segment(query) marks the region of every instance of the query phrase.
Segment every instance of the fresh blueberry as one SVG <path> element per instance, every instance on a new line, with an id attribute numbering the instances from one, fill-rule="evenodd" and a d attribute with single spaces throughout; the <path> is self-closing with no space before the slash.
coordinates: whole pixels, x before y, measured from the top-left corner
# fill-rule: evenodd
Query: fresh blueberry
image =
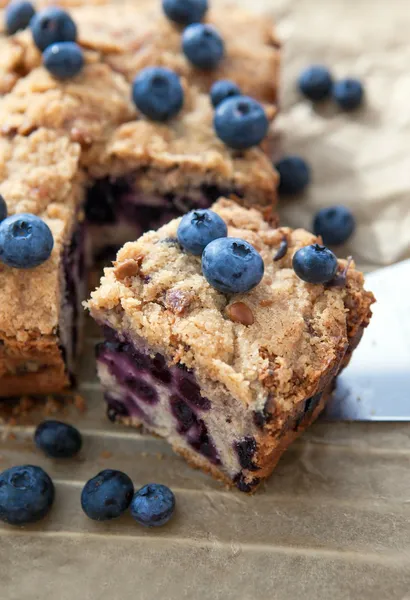
<path id="1" fill-rule="evenodd" d="M 319 101 L 323 100 L 330 95 L 332 88 L 333 81 L 330 72 L 325 66 L 315 65 L 304 70 L 300 75 L 298 81 L 299 88 L 302 94 L 313 101 Z"/>
<path id="2" fill-rule="evenodd" d="M 298 156 L 292 155 L 291 156 L 287 156 L 278 161 L 275 166 L 280 176 L 279 193 L 285 195 L 290 195 L 302 192 L 310 182 L 310 169 L 305 160 Z"/>
<path id="3" fill-rule="evenodd" d="M 354 231 L 355 227 L 355 220 L 350 210 L 342 205 L 335 206 L 321 209 L 315 216 L 313 224 L 314 235 L 321 236 L 325 245 L 340 245 L 347 241 Z"/>
<path id="4" fill-rule="evenodd" d="M 216 239 L 205 247 L 202 257 L 202 271 L 209 284 L 221 292 L 227 294 L 247 292 L 256 286 L 262 279 L 264 272 L 264 264 L 261 255 L 257 252 L 253 246 L 243 239 L 229 237 Z"/>
<path id="5" fill-rule="evenodd" d="M 200 256 L 207 245 L 213 240 L 227 236 L 227 226 L 221 217 L 213 211 L 205 209 L 198 209 L 190 212 L 183 216 L 178 227 L 177 234 L 178 240 L 182 247 L 188 252 Z"/>
<path id="6" fill-rule="evenodd" d="M 16 33 L 18 31 L 26 29 L 35 13 L 35 10 L 31 2 L 25 1 L 14 1 L 8 5 L 5 11 L 5 22 L 7 34 L 11 35 Z"/>
<path id="7" fill-rule="evenodd" d="M 2 195 L 0 195 L 0 222 L 4 220 L 7 216 L 7 205 Z"/>
<path id="8" fill-rule="evenodd" d="M 293 268 L 297 276 L 304 281 L 315 284 L 322 284 L 330 281 L 335 276 L 338 266 L 337 258 L 329 249 L 324 246 L 318 244 L 314 244 L 302 248 L 297 251 L 293 258 Z"/>
<path id="9" fill-rule="evenodd" d="M 32 214 L 23 213 L 10 216 L 3 220 L 0 224 L 0 260 L 8 266 L 16 268 L 33 268 L 43 263 L 50 257 L 54 243 L 53 236 L 47 224 L 40 218 Z"/>
<path id="10" fill-rule="evenodd" d="M 185 55 L 190 62 L 198 68 L 207 70 L 214 69 L 222 59 L 224 54 L 224 43 L 218 31 L 212 25 L 195 23 L 188 26 L 184 31 L 182 35 L 182 48 Z"/>
<path id="11" fill-rule="evenodd" d="M 55 458 L 69 458 L 75 455 L 80 451 L 82 444 L 82 438 L 80 433 L 75 427 L 59 421 L 53 420 L 47 420 L 40 424 L 35 431 L 34 440 L 37 447 L 44 451 L 47 456 Z"/>
<path id="12" fill-rule="evenodd" d="M 71 78 L 78 74 L 82 69 L 84 65 L 84 56 L 81 48 L 76 42 L 58 42 L 47 47 L 43 54 L 43 63 L 45 68 L 57 79 L 63 80 Z"/>
<path id="13" fill-rule="evenodd" d="M 184 100 L 184 95 L 182 86 L 178 75 L 170 69 L 163 67 L 149 67 L 142 70 L 135 78 L 133 84 L 132 93 L 133 99 L 138 109 L 149 118 L 156 121 L 165 121 L 176 115 L 182 108 Z"/>
<path id="14" fill-rule="evenodd" d="M 352 78 L 346 78 L 335 83 L 332 90 L 333 98 L 342 109 L 348 111 L 358 108 L 362 103 L 364 92 L 362 84 L 359 80 Z"/>
<path id="15" fill-rule="evenodd" d="M 5 522 L 14 525 L 21 525 L 37 521 L 45 517 L 53 504 L 55 492 L 53 483 L 50 477 L 43 469 L 37 466 L 27 465 L 11 467 L 0 474 L 0 519 Z"/>
<path id="16" fill-rule="evenodd" d="M 220 103 L 228 98 L 237 96 L 241 95 L 241 91 L 238 85 L 232 81 L 228 80 L 220 80 L 215 82 L 212 86 L 210 91 L 211 101 L 214 108 L 216 108 Z"/>
<path id="17" fill-rule="evenodd" d="M 217 135 L 225 144 L 234 149 L 241 150 L 246 149 L 259 144 L 265 136 L 268 130 L 269 122 L 263 107 L 258 101 L 246 96 L 237 96 L 232 98 L 227 99 L 216 107 L 214 119 L 214 127 Z"/>
<path id="18" fill-rule="evenodd" d="M 81 506 L 86 515 L 91 519 L 98 521 L 110 520 L 119 517 L 129 506 L 134 493 L 134 487 L 130 478 L 124 473 L 120 471 L 107 469 L 100 472 L 86 483 L 82 491 L 81 498 Z"/>
<path id="19" fill-rule="evenodd" d="M 163 9 L 167 17 L 178 24 L 187 25 L 194 23 L 200 22 L 208 9 L 208 0 L 162 0 Z"/>
<path id="20" fill-rule="evenodd" d="M 175 505 L 175 497 L 173 493 L 166 485 L 151 483 L 143 487 L 135 493 L 131 503 L 131 514 L 134 519 L 142 525 L 149 527 L 161 526 L 168 522 L 174 513 Z"/>
<path id="21" fill-rule="evenodd" d="M 57 7 L 49 7 L 36 14 L 30 22 L 30 26 L 34 42 L 41 52 L 49 46 L 58 42 L 75 42 L 77 37 L 77 28 L 74 22 L 68 13 L 62 9 Z"/>

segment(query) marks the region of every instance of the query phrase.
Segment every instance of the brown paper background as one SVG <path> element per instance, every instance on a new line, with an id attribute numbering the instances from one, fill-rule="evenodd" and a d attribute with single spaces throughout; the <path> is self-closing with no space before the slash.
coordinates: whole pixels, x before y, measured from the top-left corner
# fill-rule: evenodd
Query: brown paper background
<path id="1" fill-rule="evenodd" d="M 193 471 L 161 441 L 106 422 L 94 373 L 92 351 L 96 330 L 89 329 L 81 379 L 89 410 L 83 415 L 71 407 L 56 415 L 79 425 L 84 435 L 84 447 L 78 459 L 69 462 L 48 460 L 32 447 L 33 426 L 21 423 L 11 431 L 5 424 L 0 427 L 0 469 L 27 462 L 42 465 L 56 482 L 57 496 L 51 515 L 41 524 L 22 529 L 0 526 L 0 598 L 6 600 L 157 600 L 240 600 L 268 599 L 275 600 L 403 600 L 410 598 L 410 427 L 406 424 L 316 424 L 285 455 L 269 482 L 254 498 L 227 490 L 204 474 Z M 275 14 L 284 45 L 282 113 L 277 122 L 277 152 L 301 152 L 311 163 L 315 181 L 304 198 L 283 202 L 280 211 L 286 224 L 309 227 L 315 209 L 334 203 L 349 204 L 360 222 L 356 236 L 339 254 L 352 253 L 363 267 L 372 268 L 410 257 L 410 9 L 405 0 L 276 0 L 244 0 L 240 3 Z M 99 470 L 109 467 L 123 469 L 133 478 L 136 488 L 150 481 L 164 482 L 175 490 L 178 508 L 174 520 L 162 530 L 144 530 L 125 517 L 106 525 L 88 521 L 79 507 L 82 484 Z M 326 62 L 338 76 L 355 75 L 364 79 L 367 93 L 366 107 L 351 115 L 340 113 L 330 105 L 317 109 L 299 98 L 294 89 L 295 79 L 301 68 L 313 62 Z"/>

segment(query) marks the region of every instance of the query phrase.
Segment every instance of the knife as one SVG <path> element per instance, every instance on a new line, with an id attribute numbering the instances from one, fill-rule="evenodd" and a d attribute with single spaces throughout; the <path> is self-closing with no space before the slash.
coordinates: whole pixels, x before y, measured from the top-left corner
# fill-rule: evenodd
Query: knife
<path id="1" fill-rule="evenodd" d="M 373 316 L 367 329 L 348 366 L 338 378 L 336 389 L 321 418 L 326 420 L 359 421 L 410 421 L 410 259 L 397 264 L 375 271 L 366 276 L 366 285 L 374 294 L 377 301 L 372 308 Z"/>

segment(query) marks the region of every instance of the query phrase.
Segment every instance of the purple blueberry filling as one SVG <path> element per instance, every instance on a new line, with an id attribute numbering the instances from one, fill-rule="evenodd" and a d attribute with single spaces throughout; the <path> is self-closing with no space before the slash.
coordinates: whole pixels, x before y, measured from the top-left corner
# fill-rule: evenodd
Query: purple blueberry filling
<path id="1" fill-rule="evenodd" d="M 209 399 L 202 397 L 193 373 L 180 365 L 168 367 L 165 359 L 159 352 L 152 357 L 132 343 L 120 340 L 110 328 L 103 328 L 109 340 L 98 345 L 96 351 L 98 362 L 106 367 L 115 381 L 115 390 L 107 391 L 106 398 L 108 405 L 107 415 L 112 421 L 121 416 L 136 417 L 149 425 L 156 425 L 156 415 L 148 408 L 160 402 L 160 398 L 166 397 L 166 406 L 175 422 L 175 429 L 191 447 L 215 464 L 220 464 L 218 453 L 200 413 L 208 411 L 211 407 Z"/>
<path id="2" fill-rule="evenodd" d="M 61 350 L 63 358 L 67 366 L 67 370 L 72 380 L 75 360 L 78 355 L 80 349 L 79 336 L 83 314 L 81 303 L 85 297 L 86 257 L 85 246 L 86 229 L 83 223 L 79 223 L 73 234 L 69 245 L 65 247 L 62 258 L 63 272 L 62 276 L 63 280 L 62 284 L 63 286 L 61 315 L 59 332 L 61 341 Z"/>
<path id="3" fill-rule="evenodd" d="M 112 181 L 107 179 L 98 180 L 88 192 L 85 208 L 86 219 L 89 225 L 98 226 L 116 225 L 117 231 L 120 225 L 127 224 L 128 229 L 124 234 L 127 239 L 115 240 L 122 244 L 129 240 L 129 236 L 136 238 L 146 231 L 157 228 L 194 208 L 207 208 L 222 195 L 228 196 L 232 194 L 241 197 L 242 193 L 238 190 L 203 184 L 199 189 L 185 195 L 171 193 L 165 194 L 148 194 L 138 188 L 137 176 Z M 98 251 L 100 255 L 104 250 L 100 247 Z M 107 246 L 116 246 L 107 241 Z"/>
<path id="4" fill-rule="evenodd" d="M 242 468 L 247 470 L 254 471 L 258 470 L 259 468 L 253 461 L 253 457 L 257 449 L 257 443 L 254 437 L 248 436 L 242 440 L 235 442 L 234 446 L 239 458 L 239 462 Z"/>

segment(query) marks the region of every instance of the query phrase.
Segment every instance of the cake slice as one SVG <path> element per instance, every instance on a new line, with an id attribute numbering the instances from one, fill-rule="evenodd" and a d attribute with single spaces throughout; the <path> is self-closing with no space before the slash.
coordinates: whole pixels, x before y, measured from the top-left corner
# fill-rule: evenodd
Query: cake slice
<path id="1" fill-rule="evenodd" d="M 190 463 L 247 492 L 252 491 L 271 472 L 283 451 L 321 412 L 334 386 L 336 376 L 347 363 L 371 316 L 372 294 L 363 290 L 363 277 L 350 262 L 339 260 L 335 277 L 325 285 L 307 283 L 298 278 L 292 267 L 295 251 L 320 241 L 305 230 L 273 229 L 258 210 L 244 208 L 227 199 L 221 199 L 211 208 L 227 223 L 229 236 L 246 240 L 260 253 L 264 263 L 264 275 L 259 284 L 248 292 L 240 294 L 223 294 L 209 284 L 202 271 L 200 257 L 184 251 L 177 240 L 178 219 L 127 244 L 121 249 L 113 266 L 106 269 L 99 288 L 92 294 L 88 306 L 92 316 L 103 328 L 106 339 L 97 349 L 98 372 L 104 388 L 109 418 L 135 426 L 143 425 L 146 429 L 167 439 Z"/>
<path id="2" fill-rule="evenodd" d="M 37 393 L 46 393 L 60 390 L 69 385 L 73 378 L 83 312 L 81 305 L 85 292 L 85 233 L 81 215 L 84 181 L 78 167 L 80 151 L 78 145 L 71 142 L 67 137 L 45 129 L 40 129 L 25 137 L 17 135 L 12 139 L 0 138 L 0 193 L 6 200 L 9 215 L 20 213 L 31 213 L 43 219 L 50 229 L 54 239 L 54 246 L 50 259 L 33 269 L 12 268 L 0 262 L 0 397 Z"/>
<path id="3" fill-rule="evenodd" d="M 202 93 L 183 79 L 184 105 L 180 113 L 165 123 L 152 121 L 138 113 L 131 100 L 131 85 L 108 66 L 98 62 L 86 66 L 80 75 L 66 82 L 57 81 L 43 68 L 36 69 L 18 82 L 12 91 L 0 101 L 1 132 L 7 137 L 17 134 L 24 136 L 41 127 L 68 137 L 80 150 L 80 164 L 87 177 L 88 189 L 85 211 L 95 254 L 106 246 L 118 246 L 152 228 L 156 228 L 173 218 L 195 207 L 207 207 L 221 195 L 233 196 L 245 204 L 271 209 L 275 206 L 278 177 L 269 159 L 259 146 L 240 152 L 230 149 L 216 136 L 213 126 L 213 111 L 209 95 Z"/>

